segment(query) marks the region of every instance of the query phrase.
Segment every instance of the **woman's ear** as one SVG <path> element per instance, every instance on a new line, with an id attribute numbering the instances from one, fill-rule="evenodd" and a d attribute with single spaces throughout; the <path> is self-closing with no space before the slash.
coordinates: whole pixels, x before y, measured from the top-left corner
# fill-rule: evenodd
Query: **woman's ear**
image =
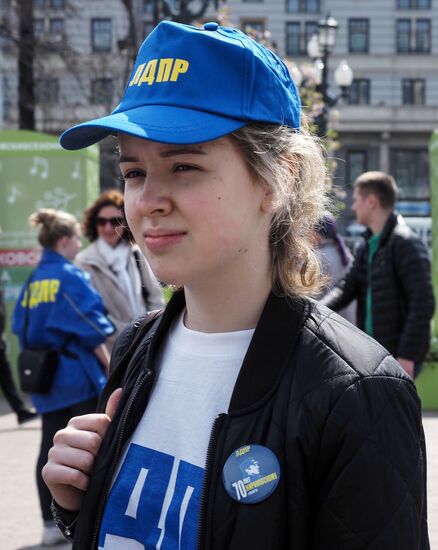
<path id="1" fill-rule="evenodd" d="M 274 206 L 274 193 L 272 188 L 267 183 L 262 184 L 263 192 L 263 196 L 261 206 L 262 213 L 273 214 L 275 209 Z"/>
<path id="2" fill-rule="evenodd" d="M 65 234 L 64 236 L 60 238 L 57 242 L 55 247 L 55 251 L 62 253 L 67 245 L 70 238 L 70 237 L 67 236 Z"/>

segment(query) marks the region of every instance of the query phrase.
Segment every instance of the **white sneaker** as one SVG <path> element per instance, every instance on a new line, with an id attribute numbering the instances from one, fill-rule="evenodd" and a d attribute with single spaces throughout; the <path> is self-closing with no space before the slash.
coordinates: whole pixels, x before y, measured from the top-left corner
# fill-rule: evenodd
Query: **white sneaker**
<path id="1" fill-rule="evenodd" d="M 41 546 L 54 546 L 64 542 L 66 542 L 66 540 L 59 529 L 54 523 L 50 522 L 44 524 L 42 540 Z"/>

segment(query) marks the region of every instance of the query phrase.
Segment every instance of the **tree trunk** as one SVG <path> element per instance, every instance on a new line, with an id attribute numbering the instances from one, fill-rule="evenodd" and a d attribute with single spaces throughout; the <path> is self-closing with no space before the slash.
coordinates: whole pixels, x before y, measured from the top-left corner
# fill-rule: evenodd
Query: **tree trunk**
<path id="1" fill-rule="evenodd" d="M 33 0 L 20 0 L 17 4 L 17 11 L 19 23 L 18 64 L 18 95 L 19 129 L 35 130 L 35 108 L 34 85 L 34 57 L 35 43 L 33 29 Z"/>

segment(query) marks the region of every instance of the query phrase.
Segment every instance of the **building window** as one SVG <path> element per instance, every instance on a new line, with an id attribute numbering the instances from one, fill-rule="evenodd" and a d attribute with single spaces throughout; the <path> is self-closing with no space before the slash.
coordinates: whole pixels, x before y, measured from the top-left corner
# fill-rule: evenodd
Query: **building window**
<path id="1" fill-rule="evenodd" d="M 366 105 L 370 104 L 370 79 L 362 78 L 358 79 L 354 79 L 348 91 L 348 103 L 351 105 Z"/>
<path id="2" fill-rule="evenodd" d="M 42 79 L 37 79 L 35 82 L 35 97 L 36 103 L 41 105 L 54 104 L 58 103 L 59 99 L 59 80 L 55 78 L 44 78 Z"/>
<path id="3" fill-rule="evenodd" d="M 416 52 L 430 52 L 431 46 L 431 39 L 430 41 L 431 33 L 431 21 L 428 19 L 418 19 L 416 22 L 416 27 L 415 46 Z"/>
<path id="4" fill-rule="evenodd" d="M 425 79 L 402 79 L 402 101 L 403 105 L 425 105 Z"/>
<path id="5" fill-rule="evenodd" d="M 411 21 L 404 19 L 398 19 L 397 22 L 397 52 L 402 53 L 410 52 L 411 50 L 410 41 L 411 43 Z"/>
<path id="6" fill-rule="evenodd" d="M 65 20 L 62 18 L 51 18 L 49 22 L 49 28 L 50 34 L 55 35 L 63 35 L 65 32 Z"/>
<path id="7" fill-rule="evenodd" d="M 400 9 L 430 9 L 431 7 L 431 0 L 397 0 L 397 8 Z"/>
<path id="8" fill-rule="evenodd" d="M 45 0 L 33 0 L 33 4 L 34 8 L 41 9 L 43 9 L 45 6 Z"/>
<path id="9" fill-rule="evenodd" d="M 318 28 L 318 23 L 314 21 L 307 21 L 309 22 L 305 22 L 305 33 L 304 40 L 305 42 L 303 52 L 305 55 L 307 52 L 307 45 L 313 35 L 317 32 Z"/>
<path id="10" fill-rule="evenodd" d="M 113 84 L 113 80 L 109 78 L 99 78 L 91 80 L 91 103 L 95 105 L 111 105 L 113 98 L 114 93 Z"/>
<path id="11" fill-rule="evenodd" d="M 286 55 L 295 56 L 300 55 L 301 51 L 300 44 L 300 22 L 287 22 L 286 25 Z"/>
<path id="12" fill-rule="evenodd" d="M 314 13 L 318 13 L 320 10 L 320 4 L 319 0 L 286 0 L 286 12 L 297 12 Z"/>
<path id="13" fill-rule="evenodd" d="M 36 18 L 38 19 L 34 19 L 33 24 L 34 36 L 36 40 L 40 40 L 43 38 L 44 34 L 44 19 L 40 18 Z"/>
<path id="14" fill-rule="evenodd" d="M 55 9 L 64 9 L 65 7 L 65 0 L 50 0 L 50 8 Z"/>
<path id="15" fill-rule="evenodd" d="M 369 50 L 369 19 L 349 19 L 349 53 L 367 53 Z"/>
<path id="16" fill-rule="evenodd" d="M 427 147 L 423 149 L 394 149 L 392 152 L 392 172 L 397 182 L 399 189 L 399 198 L 403 200 L 426 200 L 430 198 L 429 181 L 429 173 L 428 152 Z"/>
<path id="17" fill-rule="evenodd" d="M 286 22 L 286 55 L 295 56 L 306 55 L 307 49 L 307 45 L 313 34 L 317 31 L 318 23 L 314 21 L 309 21 L 304 23 L 304 33 L 302 30 L 301 22 Z"/>
<path id="18" fill-rule="evenodd" d="M 418 19 L 415 21 L 408 19 L 397 19 L 397 53 L 429 53 L 431 49 L 431 23 L 430 19 Z"/>
<path id="19" fill-rule="evenodd" d="M 366 150 L 347 150 L 347 156 L 346 160 L 347 164 L 347 182 L 352 184 L 361 174 L 367 171 L 367 154 Z"/>
<path id="20" fill-rule="evenodd" d="M 111 52 L 112 32 L 112 23 L 111 19 L 92 19 L 91 23 L 92 41 L 92 52 Z"/>

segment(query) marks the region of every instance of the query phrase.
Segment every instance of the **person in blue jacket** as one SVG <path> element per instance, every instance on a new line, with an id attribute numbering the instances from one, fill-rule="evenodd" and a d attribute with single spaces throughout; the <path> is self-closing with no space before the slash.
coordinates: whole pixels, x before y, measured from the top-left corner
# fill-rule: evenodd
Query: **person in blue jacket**
<path id="1" fill-rule="evenodd" d="M 61 538 L 51 519 L 51 495 L 41 477 L 41 470 L 44 465 L 55 434 L 71 417 L 94 411 L 98 397 L 106 382 L 109 355 L 103 342 L 116 330 L 106 315 L 101 297 L 91 286 L 88 275 L 72 263 L 81 246 L 80 224 L 74 216 L 68 213 L 51 209 L 42 209 L 29 216 L 30 226 L 39 227 L 38 239 L 43 248 L 41 260 L 22 289 L 14 310 L 12 326 L 13 332 L 18 335 L 20 346 L 45 348 L 50 347 L 60 350 L 60 359 L 53 385 L 48 393 L 30 395 L 36 409 L 42 416 L 42 441 L 36 471 L 39 496 L 44 524 L 42 545 L 53 545 Z M 27 308 L 27 327 L 25 320 Z"/>

